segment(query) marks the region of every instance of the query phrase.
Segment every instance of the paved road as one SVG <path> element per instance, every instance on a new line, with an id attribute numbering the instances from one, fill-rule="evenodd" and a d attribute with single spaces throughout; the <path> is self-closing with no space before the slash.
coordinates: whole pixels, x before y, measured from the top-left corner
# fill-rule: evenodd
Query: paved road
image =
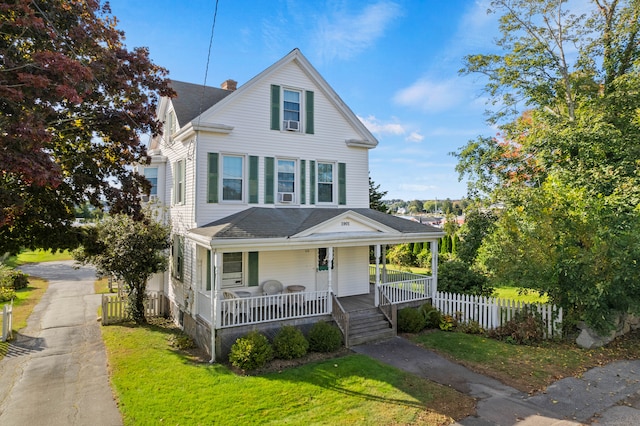
<path id="1" fill-rule="evenodd" d="M 527 426 L 558 426 L 590 424 L 614 426 L 631 426 L 640 425 L 640 360 L 615 362 L 608 365 L 590 370 L 578 378 L 567 378 L 550 385 L 545 392 L 530 396 L 491 378 L 478 374 L 420 347 L 400 337 L 382 342 L 358 346 L 354 350 L 411 373 L 454 388 L 477 399 L 477 415 L 461 420 L 458 424 L 464 426 L 512 425 Z"/>
<path id="2" fill-rule="evenodd" d="M 113 397 L 108 381 L 105 350 L 97 320 L 97 310 L 101 297 L 94 294 L 95 271 L 91 268 L 74 269 L 72 261 L 25 265 L 22 269 L 29 274 L 49 279 L 49 288 L 29 319 L 27 327 L 19 333 L 11 344 L 7 355 L 0 363 L 0 426 L 45 425 L 49 426 L 64 425 L 122 425 L 122 419 Z"/>

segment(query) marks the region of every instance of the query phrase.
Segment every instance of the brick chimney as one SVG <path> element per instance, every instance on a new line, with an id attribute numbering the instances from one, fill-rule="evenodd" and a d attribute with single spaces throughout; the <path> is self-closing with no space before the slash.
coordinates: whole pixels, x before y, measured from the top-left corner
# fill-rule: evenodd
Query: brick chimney
<path id="1" fill-rule="evenodd" d="M 225 90 L 231 91 L 235 91 L 237 88 L 237 81 L 230 79 L 229 79 L 221 83 L 220 87 Z"/>

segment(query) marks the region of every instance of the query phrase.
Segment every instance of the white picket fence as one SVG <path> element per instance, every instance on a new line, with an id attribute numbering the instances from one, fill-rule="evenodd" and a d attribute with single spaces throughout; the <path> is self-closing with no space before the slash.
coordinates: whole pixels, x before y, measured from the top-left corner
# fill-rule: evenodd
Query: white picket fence
<path id="1" fill-rule="evenodd" d="M 13 337 L 12 335 L 13 307 L 13 300 L 8 304 L 4 305 L 2 312 L 2 319 L 3 317 L 1 339 L 0 341 L 5 342 Z"/>
<path id="2" fill-rule="evenodd" d="M 115 295 L 102 294 L 102 325 L 107 325 L 124 321 L 128 319 L 126 310 L 127 298 Z M 150 317 L 163 315 L 161 303 L 162 301 L 161 292 L 154 292 L 152 293 L 148 293 L 144 301 L 145 309 L 145 316 Z"/>
<path id="3" fill-rule="evenodd" d="M 530 304 L 513 300 L 450 293 L 436 292 L 436 296 L 432 302 L 433 306 L 446 315 L 450 315 L 465 323 L 476 321 L 484 330 L 491 330 L 499 327 L 508 321 L 518 312 L 525 309 L 540 315 L 545 325 L 545 338 L 562 337 L 562 325 L 563 315 L 562 308 L 547 304 Z"/>

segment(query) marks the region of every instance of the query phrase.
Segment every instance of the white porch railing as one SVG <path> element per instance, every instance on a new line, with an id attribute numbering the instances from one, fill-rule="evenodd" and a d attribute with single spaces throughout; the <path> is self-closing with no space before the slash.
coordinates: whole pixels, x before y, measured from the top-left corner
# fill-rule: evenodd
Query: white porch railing
<path id="1" fill-rule="evenodd" d="M 225 328 L 246 325 L 314 316 L 327 315 L 331 313 L 331 302 L 329 290 L 324 291 L 289 293 L 264 296 L 242 297 L 227 299 L 221 298 L 218 303 L 218 312 L 216 324 L 216 328 Z"/>
<path id="2" fill-rule="evenodd" d="M 562 335 L 562 329 L 563 313 L 562 308 L 547 304 L 529 304 L 518 301 L 460 294 L 436 292 L 436 296 L 432 302 L 434 307 L 444 314 L 456 317 L 462 322 L 477 321 L 481 327 L 488 330 L 497 328 L 511 319 L 519 311 L 526 309 L 540 316 L 545 325 L 545 338 L 550 338 Z"/>
<path id="3" fill-rule="evenodd" d="M 378 291 L 386 297 L 390 303 L 395 304 L 412 301 L 423 300 L 430 298 L 433 290 L 432 286 L 433 280 L 431 276 L 416 274 L 410 272 L 388 269 L 384 272 L 380 267 L 380 273 L 381 277 Z M 375 283 L 375 266 L 370 265 L 370 282 Z M 383 298 L 379 298 L 381 304 Z"/>

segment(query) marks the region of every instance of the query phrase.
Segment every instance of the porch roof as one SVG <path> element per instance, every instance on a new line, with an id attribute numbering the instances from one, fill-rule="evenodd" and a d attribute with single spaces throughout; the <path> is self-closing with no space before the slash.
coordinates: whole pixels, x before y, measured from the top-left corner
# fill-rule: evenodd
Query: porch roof
<path id="1" fill-rule="evenodd" d="M 400 218 L 371 209 L 361 208 L 352 209 L 342 208 L 275 208 L 253 207 L 189 231 L 201 241 L 206 240 L 215 245 L 231 245 L 240 243 L 245 245 L 252 242 L 258 245 L 280 245 L 284 243 L 290 246 L 295 244 L 320 246 L 333 245 L 347 246 L 351 244 L 358 245 L 391 243 L 434 240 L 443 236 L 443 231 L 435 227 Z M 358 226 L 340 232 L 332 225 L 346 218 L 358 222 Z"/>

